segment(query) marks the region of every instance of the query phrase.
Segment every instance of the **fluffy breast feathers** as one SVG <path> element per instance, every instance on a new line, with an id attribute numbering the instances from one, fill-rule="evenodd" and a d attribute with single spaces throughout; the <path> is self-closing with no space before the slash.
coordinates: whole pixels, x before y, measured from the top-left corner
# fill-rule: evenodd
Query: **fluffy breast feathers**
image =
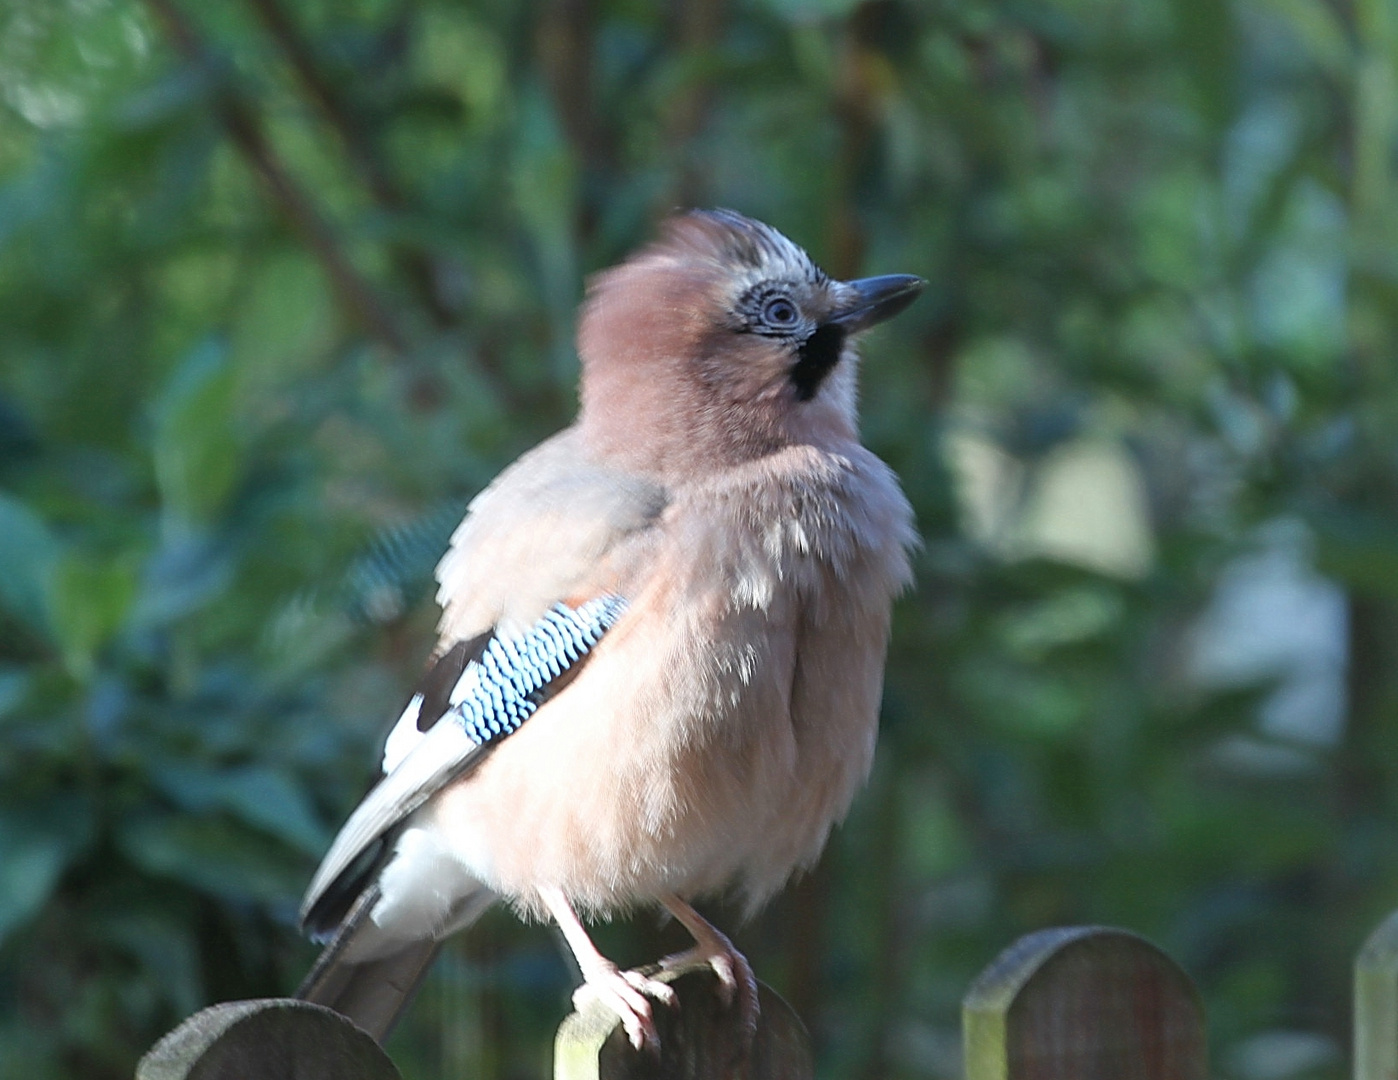
<path id="1" fill-rule="evenodd" d="M 526 623 L 554 601 L 575 602 L 606 591 L 627 597 L 627 609 L 573 682 L 422 812 L 454 839 L 458 856 L 485 885 L 532 910 L 538 882 L 554 883 L 582 906 L 605 912 L 666 891 L 692 895 L 737 885 L 755 905 L 779 887 L 793 870 L 812 861 L 868 771 L 873 748 L 891 601 L 909 579 L 907 552 L 914 539 L 910 510 L 886 465 L 853 443 L 836 453 L 798 446 L 689 484 L 662 490 L 630 476 L 609 476 L 583 465 L 566 433 L 517 464 L 478 500 L 441 567 L 444 645 L 491 625 Z M 498 566 L 506 550 L 532 588 L 503 591 L 493 579 L 476 580 L 473 565 Z"/>

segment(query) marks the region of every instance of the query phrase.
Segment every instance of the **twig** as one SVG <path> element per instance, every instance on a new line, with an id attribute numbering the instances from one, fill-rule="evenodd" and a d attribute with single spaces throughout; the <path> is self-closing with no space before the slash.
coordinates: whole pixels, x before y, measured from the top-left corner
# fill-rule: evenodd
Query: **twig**
<path id="1" fill-rule="evenodd" d="M 335 87 L 322 75 L 309 42 L 279 0 L 247 0 L 268 33 L 278 44 L 300 84 L 341 140 L 346 153 L 376 203 L 387 212 L 400 212 L 406 204 L 401 189 L 382 162 L 369 135 Z M 431 257 L 422 251 L 396 242 L 392 247 L 392 257 L 438 329 L 447 329 L 459 323 L 459 313 L 445 302 L 438 288 L 439 273 Z"/>
<path id="2" fill-rule="evenodd" d="M 263 132 L 251 107 L 241 100 L 218 73 L 219 65 L 175 0 L 145 0 L 163 25 L 176 49 L 189 63 L 214 75 L 213 107 L 233 142 L 263 182 L 274 202 L 322 265 L 343 310 L 372 337 L 399 354 L 407 354 L 407 340 L 370 283 L 355 269 L 331 228 L 310 199 L 285 169 Z"/>
<path id="3" fill-rule="evenodd" d="M 615 171 L 613 139 L 598 117 L 595 96 L 593 61 L 596 0 L 550 0 L 539 6 L 534 29 L 535 55 L 563 134 L 579 166 L 594 177 L 606 178 Z M 577 238 L 584 243 L 592 237 L 601 214 L 595 192 L 605 186 L 586 183 L 580 186 L 576 226 Z"/>
<path id="4" fill-rule="evenodd" d="M 726 22 L 726 0 L 682 0 L 673 10 L 674 30 L 681 52 L 691 77 L 668 109 L 665 119 L 666 142 L 681 162 L 676 194 L 677 205 L 695 205 L 705 201 L 706 187 L 688 146 L 704 128 L 710 113 L 715 90 L 712 65 Z"/>
<path id="5" fill-rule="evenodd" d="M 276 41 L 302 86 L 336 131 L 374 198 L 380 204 L 397 207 L 403 203 L 400 191 L 379 160 L 366 134 L 329 82 L 321 75 L 309 43 L 278 0 L 247 0 L 267 31 Z"/>
<path id="6" fill-rule="evenodd" d="M 856 274 L 862 264 L 866 240 L 856 209 L 859 181 L 872 147 L 875 133 L 881 125 L 873 69 L 876 59 L 870 39 L 872 34 L 871 20 L 879 17 L 877 13 L 861 6 L 848 20 L 841 36 L 841 55 L 832 107 L 838 124 L 839 144 L 835 170 L 836 198 L 832 206 L 831 236 L 829 268 L 839 278 Z"/>

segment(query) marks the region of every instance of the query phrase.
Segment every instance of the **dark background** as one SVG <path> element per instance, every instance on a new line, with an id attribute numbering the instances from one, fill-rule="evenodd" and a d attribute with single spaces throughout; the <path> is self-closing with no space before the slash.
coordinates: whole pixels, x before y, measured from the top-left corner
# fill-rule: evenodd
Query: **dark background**
<path id="1" fill-rule="evenodd" d="M 568 421 L 575 405 L 572 318 L 584 274 L 619 259 L 676 205 L 728 205 L 781 227 L 835 274 L 917 272 L 928 295 L 865 343 L 864 434 L 901 475 L 926 538 L 915 591 L 898 607 L 876 775 L 818 869 L 737 935 L 758 969 L 809 1021 L 826 1077 L 956 1077 L 959 997 L 974 974 L 1020 933 L 1055 924 L 1105 921 L 1147 934 L 1183 963 L 1203 989 L 1219 1077 L 1256 1080 L 1345 1076 L 1350 960 L 1364 936 L 1398 900 L 1398 364 L 1398 14 L 1383 0 L 876 0 L 554 0 L 533 4 L 415 0 L 4 0 L 0 7 L 0 1075 L 123 1079 L 152 1040 L 204 1003 L 291 991 L 314 955 L 293 928 L 299 893 L 361 785 L 432 639 L 431 568 L 467 501 L 507 460 Z M 452 948 L 392 1050 L 409 1077 L 543 1077 L 573 978 L 548 931 L 496 913 Z M 617 960 L 637 964 L 682 940 L 647 913 L 598 933 Z"/>

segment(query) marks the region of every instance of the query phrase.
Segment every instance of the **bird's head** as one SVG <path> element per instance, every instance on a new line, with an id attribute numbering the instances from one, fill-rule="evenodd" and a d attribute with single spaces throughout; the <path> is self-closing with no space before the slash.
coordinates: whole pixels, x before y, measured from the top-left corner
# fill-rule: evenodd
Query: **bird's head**
<path id="1" fill-rule="evenodd" d="M 860 331 L 903 310 L 923 288 L 923 280 L 904 274 L 838 282 L 824 273 L 798 245 L 765 224 L 727 210 L 683 212 L 665 221 L 660 239 L 591 281 L 579 325 L 584 430 L 596 451 L 650 471 L 730 465 L 799 442 L 855 438 L 855 359 L 850 340 Z"/>

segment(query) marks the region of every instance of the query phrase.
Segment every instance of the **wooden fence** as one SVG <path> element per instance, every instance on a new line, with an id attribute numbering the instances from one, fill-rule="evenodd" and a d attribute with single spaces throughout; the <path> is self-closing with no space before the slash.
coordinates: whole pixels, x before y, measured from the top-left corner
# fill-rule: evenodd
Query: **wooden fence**
<path id="1" fill-rule="evenodd" d="M 1102 926 L 1044 930 L 1022 938 L 993 961 L 972 984 L 963 1001 L 965 1080 L 1204 1080 L 1208 1075 L 1206 1023 L 1196 989 L 1184 971 L 1154 945 L 1127 931 Z M 554 1080 L 810 1080 L 815 1070 L 803 1026 L 783 1000 L 767 987 L 761 986 L 761 1024 L 750 1053 L 740 1060 L 736 1032 L 707 969 L 671 975 L 681 1007 L 656 1010 L 662 1045 L 660 1057 L 633 1051 L 614 1017 L 601 1008 L 569 1016 L 557 1031 Z M 137 1080 L 402 1080 L 376 1042 L 338 1015 L 322 1007 L 286 998 L 221 1004 L 198 1013 L 159 1042 L 138 1065 Z M 1354 1080 L 1398 1080 L 1398 916 L 1396 912 L 1373 933 L 1358 956 L 1355 969 Z"/>

